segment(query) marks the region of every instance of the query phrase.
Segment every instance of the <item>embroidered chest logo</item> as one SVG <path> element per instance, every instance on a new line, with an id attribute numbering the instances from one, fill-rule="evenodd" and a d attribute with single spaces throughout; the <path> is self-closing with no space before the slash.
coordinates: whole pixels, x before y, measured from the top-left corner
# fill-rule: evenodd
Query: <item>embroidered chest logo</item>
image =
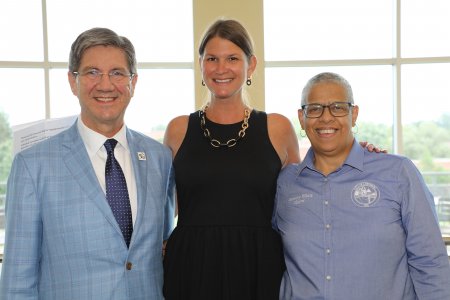
<path id="1" fill-rule="evenodd" d="M 366 182 L 361 182 L 354 187 L 352 191 L 352 199 L 353 203 L 360 207 L 368 207 L 372 206 L 377 202 L 380 197 L 380 193 L 378 188 L 374 184 Z"/>
<path id="2" fill-rule="evenodd" d="M 306 200 L 311 199 L 312 199 L 312 194 L 301 194 L 301 195 L 294 197 L 288 199 L 287 201 L 292 205 L 297 205 L 305 203 Z"/>

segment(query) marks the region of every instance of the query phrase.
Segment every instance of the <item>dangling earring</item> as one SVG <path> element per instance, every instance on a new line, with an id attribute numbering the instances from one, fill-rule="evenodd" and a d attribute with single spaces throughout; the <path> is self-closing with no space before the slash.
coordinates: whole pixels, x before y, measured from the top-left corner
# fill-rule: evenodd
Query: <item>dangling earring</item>
<path id="1" fill-rule="evenodd" d="M 359 130 L 358 125 L 355 123 L 352 129 L 352 133 L 355 134 L 357 134 Z M 353 129 L 356 128 L 356 130 Z"/>
<path id="2" fill-rule="evenodd" d="M 205 83 L 202 79 L 202 83 L 201 81 L 202 86 L 205 86 Z"/>
<path id="3" fill-rule="evenodd" d="M 302 128 L 300 128 L 300 133 L 299 133 L 301 137 L 306 137 L 306 131 Z"/>
<path id="4" fill-rule="evenodd" d="M 247 86 L 250 86 L 252 83 L 251 77 L 250 79 L 249 77 L 246 81 Z"/>

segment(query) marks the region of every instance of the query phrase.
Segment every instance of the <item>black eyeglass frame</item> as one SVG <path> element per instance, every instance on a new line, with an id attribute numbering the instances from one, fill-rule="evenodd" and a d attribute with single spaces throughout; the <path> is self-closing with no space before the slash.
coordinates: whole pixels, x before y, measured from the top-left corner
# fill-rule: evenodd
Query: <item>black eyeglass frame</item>
<path id="1" fill-rule="evenodd" d="M 333 117 L 342 117 L 346 116 L 350 113 L 350 109 L 355 105 L 350 102 L 337 101 L 331 103 L 327 105 L 325 105 L 317 103 L 312 103 L 304 105 L 301 106 L 301 108 L 307 118 L 319 118 L 323 115 L 325 108 L 329 108 L 328 109 L 330 113 Z M 335 115 L 330 107 L 337 104 L 344 104 L 348 105 L 349 109 L 345 114 L 341 115 Z M 320 115 L 312 117 L 308 115 L 307 110 L 308 106 L 313 106 L 320 107 L 321 111 Z"/>

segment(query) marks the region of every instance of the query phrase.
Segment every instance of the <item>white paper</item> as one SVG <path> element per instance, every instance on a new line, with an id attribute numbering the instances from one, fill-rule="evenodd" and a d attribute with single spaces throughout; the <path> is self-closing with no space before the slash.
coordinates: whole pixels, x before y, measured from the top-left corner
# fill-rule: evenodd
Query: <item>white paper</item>
<path id="1" fill-rule="evenodd" d="M 76 116 L 72 116 L 61 118 L 45 119 L 37 121 L 24 124 L 17 125 L 12 127 L 13 137 L 13 153 L 14 155 L 23 150 L 60 132 L 66 129 L 72 125 L 75 121 L 78 116 L 74 115 Z"/>

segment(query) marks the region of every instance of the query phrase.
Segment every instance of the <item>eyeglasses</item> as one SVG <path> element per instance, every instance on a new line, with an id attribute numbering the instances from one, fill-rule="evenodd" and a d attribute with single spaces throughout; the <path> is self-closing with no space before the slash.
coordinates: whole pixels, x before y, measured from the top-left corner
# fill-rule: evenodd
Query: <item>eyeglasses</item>
<path id="1" fill-rule="evenodd" d="M 328 108 L 331 115 L 335 117 L 342 117 L 348 115 L 350 111 L 350 109 L 353 105 L 349 102 L 333 102 L 328 105 L 324 105 L 316 103 L 314 103 L 306 105 L 302 105 L 301 107 L 305 114 L 307 118 L 318 118 L 322 116 L 325 108 Z"/>
<path id="2" fill-rule="evenodd" d="M 122 71 L 118 70 L 114 70 L 109 72 L 110 73 L 103 73 L 96 69 L 92 69 L 82 72 L 72 72 L 74 75 L 79 76 L 77 75 L 82 76 L 94 83 L 96 83 L 100 82 L 103 76 L 104 75 L 108 75 L 111 82 L 117 84 L 125 84 L 135 76 L 135 74 L 131 73 L 126 73 Z"/>

